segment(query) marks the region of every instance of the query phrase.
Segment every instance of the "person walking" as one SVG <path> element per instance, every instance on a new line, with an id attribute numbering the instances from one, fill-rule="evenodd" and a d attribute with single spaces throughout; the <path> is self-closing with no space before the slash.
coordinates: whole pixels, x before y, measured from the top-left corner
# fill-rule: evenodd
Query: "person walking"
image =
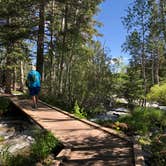
<path id="1" fill-rule="evenodd" d="M 41 88 L 41 76 L 39 72 L 37 71 L 36 70 L 36 66 L 32 65 L 32 67 L 31 72 L 30 70 L 27 76 L 27 83 L 26 83 L 28 87 L 30 96 L 32 97 L 32 108 L 37 108 L 38 100 L 39 93 Z"/>

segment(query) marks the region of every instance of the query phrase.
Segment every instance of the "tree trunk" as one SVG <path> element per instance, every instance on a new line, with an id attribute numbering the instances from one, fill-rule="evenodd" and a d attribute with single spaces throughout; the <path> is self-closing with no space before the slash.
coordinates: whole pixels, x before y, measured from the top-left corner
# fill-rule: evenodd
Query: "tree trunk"
<path id="1" fill-rule="evenodd" d="M 24 87 L 24 74 L 23 61 L 20 61 L 20 91 L 22 91 L 23 93 Z"/>
<path id="2" fill-rule="evenodd" d="M 13 91 L 16 91 L 16 83 L 17 81 L 16 80 L 17 76 L 16 67 L 14 67 L 13 72 Z"/>
<path id="3" fill-rule="evenodd" d="M 143 85 L 144 93 L 143 106 L 146 105 L 146 100 L 147 86 L 146 74 L 146 70 L 145 65 L 146 67 L 145 58 L 144 45 L 143 43 L 142 57 L 142 61 L 141 65 L 142 67 L 142 71 Z"/>
<path id="4" fill-rule="evenodd" d="M 159 85 L 159 65 L 160 67 L 159 63 L 160 57 L 160 53 L 159 48 L 158 48 L 156 60 L 155 71 L 155 83 Z"/>
<path id="5" fill-rule="evenodd" d="M 44 50 L 44 37 L 45 21 L 44 15 L 45 13 L 45 0 L 42 0 L 39 7 L 39 26 L 38 33 L 37 48 L 37 71 L 39 71 L 39 74 L 40 72 L 42 79 L 43 70 L 44 56 L 43 58 Z"/>
<path id="6" fill-rule="evenodd" d="M 156 84 L 155 83 L 154 76 L 154 57 L 152 52 L 151 58 L 152 62 L 151 69 L 151 75 L 152 85 Z"/>
<path id="7" fill-rule="evenodd" d="M 144 93 L 143 106 L 146 106 L 146 100 L 147 86 L 146 70 L 146 62 L 145 47 L 145 27 L 144 23 L 145 19 L 144 21 L 144 15 L 142 15 L 142 56 L 141 54 L 142 58 L 141 56 L 142 61 L 141 65 L 142 67 L 142 71 L 143 83 Z"/>
<path id="8" fill-rule="evenodd" d="M 165 17 L 166 13 L 166 4 L 165 0 L 160 0 L 160 9 L 159 7 L 160 12 L 160 16 L 161 20 L 160 19 L 161 25 L 160 23 L 162 32 L 163 33 L 165 42 L 166 42 L 166 21 Z"/>
<path id="9" fill-rule="evenodd" d="M 11 94 L 11 89 L 12 77 L 11 79 L 12 75 L 11 66 L 12 62 L 11 64 L 11 60 L 10 56 L 7 56 L 6 66 L 5 81 L 5 93 L 7 93 Z"/>
<path id="10" fill-rule="evenodd" d="M 51 13 L 52 19 L 51 17 L 51 22 L 50 27 L 51 25 L 50 30 L 50 39 L 49 50 L 50 66 L 49 72 L 50 80 L 50 84 L 49 89 L 52 95 L 54 92 L 53 88 L 53 84 L 54 76 L 53 78 L 54 69 L 53 64 L 54 56 L 53 52 L 54 48 L 53 40 L 54 36 L 54 21 L 55 13 L 54 14 L 55 7 L 55 1 L 52 1 L 52 8 Z"/>
<path id="11" fill-rule="evenodd" d="M 59 93 L 62 94 L 63 88 L 63 75 L 64 61 L 64 54 L 66 53 L 66 49 L 65 51 L 61 49 L 61 55 L 60 64 L 59 79 Z M 62 22 L 62 27 L 63 37 L 62 42 L 63 48 L 67 49 L 66 48 L 66 44 L 65 41 L 66 43 L 66 37 L 67 25 L 67 21 L 68 7 L 66 3 L 65 10 L 65 17 L 63 17 Z"/>

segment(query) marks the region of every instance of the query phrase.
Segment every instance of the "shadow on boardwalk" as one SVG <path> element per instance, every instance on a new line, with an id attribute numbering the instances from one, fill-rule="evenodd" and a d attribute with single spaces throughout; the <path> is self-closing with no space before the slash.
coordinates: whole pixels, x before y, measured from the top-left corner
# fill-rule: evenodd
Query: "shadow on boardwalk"
<path id="1" fill-rule="evenodd" d="M 127 142 L 126 142 L 115 137 L 116 136 L 105 135 L 101 137 L 97 136 L 92 136 L 92 135 L 89 137 L 84 137 L 84 138 L 81 142 L 76 140 L 74 141 L 70 141 L 69 140 L 70 144 L 74 145 L 72 149 L 70 154 L 66 160 L 62 162 L 62 165 L 72 165 L 70 166 L 79 165 L 88 165 L 86 166 L 94 165 L 98 165 L 105 166 L 109 165 L 130 166 L 134 165 L 134 159 L 132 155 L 133 154 L 132 149 L 132 145 Z"/>
<path id="2" fill-rule="evenodd" d="M 66 113 L 47 106 L 41 103 L 39 104 L 39 108 L 35 110 L 32 110 L 29 100 L 24 100 L 12 99 L 13 103 L 37 123 L 44 128 L 52 132 L 55 136 L 59 138 L 65 146 L 63 151 L 66 153 L 61 153 L 56 157 L 61 161 L 58 165 L 67 166 L 125 166 L 134 166 L 133 146 L 131 142 L 124 138 L 119 137 L 118 134 L 110 133 L 103 130 L 97 127 L 91 123 L 89 124 L 79 120 Z"/>

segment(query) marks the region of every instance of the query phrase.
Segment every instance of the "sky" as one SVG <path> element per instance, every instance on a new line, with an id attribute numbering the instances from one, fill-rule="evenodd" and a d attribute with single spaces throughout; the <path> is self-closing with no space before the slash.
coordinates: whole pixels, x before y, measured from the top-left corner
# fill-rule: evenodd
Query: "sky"
<path id="1" fill-rule="evenodd" d="M 125 41 L 125 36 L 127 35 L 127 31 L 126 30 L 122 24 L 122 19 L 120 18 L 126 15 L 125 9 L 126 10 L 131 0 L 105 0 L 100 6 L 100 10 L 101 10 L 95 18 L 99 21 L 102 22 L 103 26 L 99 28 L 97 28 L 100 33 L 104 35 L 101 37 L 96 37 L 96 39 L 100 41 L 106 48 L 107 51 L 107 49 L 111 51 L 109 54 L 112 57 L 118 57 L 122 56 L 124 61 L 124 63 L 128 63 L 129 55 L 126 53 L 122 52 L 122 50 L 121 46 Z"/>

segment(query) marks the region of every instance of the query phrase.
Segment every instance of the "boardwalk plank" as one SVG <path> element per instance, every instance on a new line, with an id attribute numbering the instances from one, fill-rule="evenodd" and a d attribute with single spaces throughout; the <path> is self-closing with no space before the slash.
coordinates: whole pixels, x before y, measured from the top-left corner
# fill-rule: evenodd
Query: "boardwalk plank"
<path id="1" fill-rule="evenodd" d="M 109 133 L 99 129 L 92 125 L 83 122 L 59 111 L 49 107 L 41 103 L 39 104 L 39 108 L 35 110 L 31 109 L 31 105 L 29 100 L 19 100 L 15 98 L 12 98 L 13 103 L 17 106 L 41 126 L 46 129 L 50 131 L 57 137 L 62 141 L 65 146 L 69 151 L 66 155 L 64 160 L 59 165 L 70 166 L 115 166 L 133 166 L 134 164 L 133 148 L 131 142 L 121 138 L 117 135 Z"/>

